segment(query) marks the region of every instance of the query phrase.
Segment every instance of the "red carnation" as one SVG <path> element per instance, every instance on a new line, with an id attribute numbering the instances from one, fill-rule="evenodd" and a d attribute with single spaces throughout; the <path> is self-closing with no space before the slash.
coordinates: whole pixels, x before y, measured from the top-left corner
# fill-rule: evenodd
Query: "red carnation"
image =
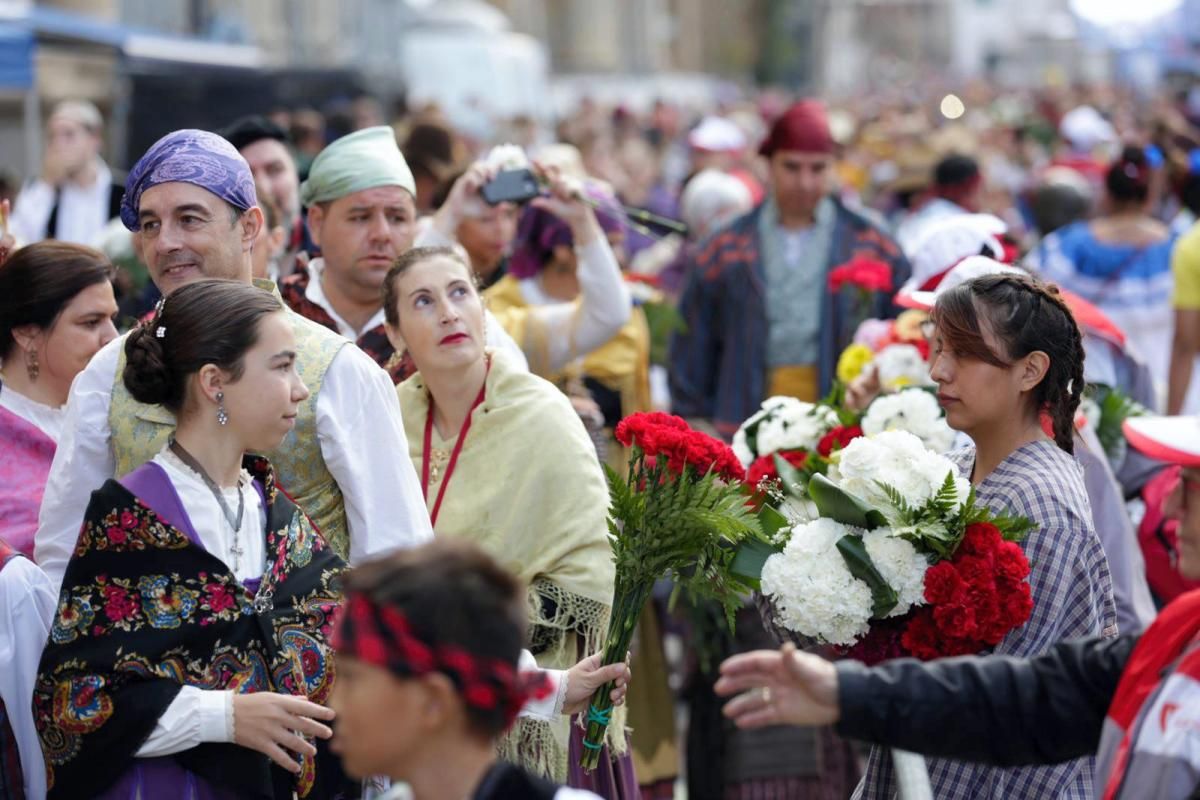
<path id="1" fill-rule="evenodd" d="M 971 555 L 984 556 L 992 554 L 998 547 L 1002 539 L 999 529 L 991 523 L 981 522 L 967 526 L 959 552 Z"/>
<path id="2" fill-rule="evenodd" d="M 856 256 L 849 261 L 831 270 L 828 279 L 829 290 L 836 292 L 848 284 L 869 292 L 891 292 L 893 288 L 892 270 L 890 265 L 880 260 L 863 256 Z"/>
<path id="3" fill-rule="evenodd" d="M 931 567 L 926 571 L 924 595 L 926 602 L 933 604 L 957 602 L 965 591 L 966 587 L 965 583 L 959 575 L 951 562 L 943 561 Z"/>
<path id="4" fill-rule="evenodd" d="M 1026 557 L 1020 547 L 1014 542 L 1002 542 L 995 556 L 995 567 L 999 580 L 1016 583 L 1023 581 L 1029 576 L 1030 566 Z"/>
<path id="5" fill-rule="evenodd" d="M 836 450 L 840 450 L 847 446 L 852 440 L 863 436 L 863 429 L 859 426 L 837 426 L 819 440 L 817 450 L 820 455 L 827 458 Z"/>

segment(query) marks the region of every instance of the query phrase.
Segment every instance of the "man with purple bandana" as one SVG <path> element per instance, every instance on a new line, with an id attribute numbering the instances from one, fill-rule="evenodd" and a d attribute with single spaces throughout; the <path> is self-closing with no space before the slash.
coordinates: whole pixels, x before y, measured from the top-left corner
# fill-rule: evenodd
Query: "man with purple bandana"
<path id="1" fill-rule="evenodd" d="M 296 365 L 312 394 L 300 408 L 296 428 L 271 457 L 283 485 L 341 555 L 355 561 L 392 549 L 419 544 L 433 535 L 410 460 L 394 456 L 407 451 L 404 431 L 391 380 L 363 353 L 332 332 L 291 313 L 299 354 Z M 250 250 L 263 223 L 249 165 L 229 142 L 204 130 L 180 130 L 163 137 L 139 160 L 129 175 L 120 218 L 134 234 L 135 247 L 163 295 L 203 277 L 251 282 Z M 108 478 L 126 474 L 154 456 L 173 430 L 174 417 L 164 409 L 136 403 L 118 379 L 124 364 L 123 336 L 101 350 L 74 383 L 66 411 L 65 432 L 52 467 L 35 543 L 36 558 L 57 587 L 72 551 L 90 493 Z M 276 291 L 272 283 L 260 283 L 264 291 Z"/>

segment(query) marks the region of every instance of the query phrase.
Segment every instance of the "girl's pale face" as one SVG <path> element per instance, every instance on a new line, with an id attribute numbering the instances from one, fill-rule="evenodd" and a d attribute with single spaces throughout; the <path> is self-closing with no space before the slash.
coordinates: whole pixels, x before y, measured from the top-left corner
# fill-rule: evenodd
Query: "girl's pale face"
<path id="1" fill-rule="evenodd" d="M 468 366 L 483 357 L 485 345 L 484 307 L 468 267 L 458 260 L 447 256 L 435 256 L 412 266 L 398 278 L 396 286 L 398 333 L 420 371 Z"/>
<path id="2" fill-rule="evenodd" d="M 935 325 L 932 336 L 929 369 L 930 377 L 937 385 L 938 400 L 945 412 L 948 426 L 971 436 L 973 431 L 981 431 L 1020 412 L 1023 396 L 1020 380 L 1021 371 L 1016 364 L 1005 367 L 999 367 L 973 357 L 956 354 L 941 332 Z M 1002 353 L 1003 349 L 985 324 L 983 332 L 985 342 L 994 353 Z"/>
<path id="3" fill-rule="evenodd" d="M 296 345 L 292 326 L 283 312 L 266 314 L 260 321 L 258 341 L 243 356 L 243 373 L 238 380 L 223 384 L 224 400 L 231 430 L 240 436 L 247 451 L 263 452 L 276 449 L 295 425 L 300 405 L 309 395 L 309 391 L 296 371 Z"/>

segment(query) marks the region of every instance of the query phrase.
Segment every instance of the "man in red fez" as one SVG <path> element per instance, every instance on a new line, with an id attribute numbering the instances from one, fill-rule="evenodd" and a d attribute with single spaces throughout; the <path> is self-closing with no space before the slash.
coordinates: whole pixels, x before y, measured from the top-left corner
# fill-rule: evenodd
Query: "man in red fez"
<path id="1" fill-rule="evenodd" d="M 701 248 L 679 306 L 688 327 L 672 341 L 670 375 L 673 410 L 680 415 L 709 420 L 726 438 L 770 396 L 788 395 L 812 402 L 830 390 L 838 357 L 865 316 L 889 317 L 895 314 L 888 292 L 869 292 L 870 303 L 863 305 L 858 287 L 829 288 L 829 271 L 855 258 L 883 262 L 891 270 L 893 287 L 903 283 L 911 270 L 899 247 L 873 220 L 845 206 L 832 190 L 835 149 L 824 106 L 816 100 L 803 100 L 792 105 L 776 121 L 758 150 L 769 166 L 769 194 L 759 206 L 714 235 Z"/>

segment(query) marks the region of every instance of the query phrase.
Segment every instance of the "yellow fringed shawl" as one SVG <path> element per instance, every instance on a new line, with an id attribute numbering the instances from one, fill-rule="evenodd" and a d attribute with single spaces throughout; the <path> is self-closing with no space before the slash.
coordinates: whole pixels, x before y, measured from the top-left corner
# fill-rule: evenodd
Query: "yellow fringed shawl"
<path id="1" fill-rule="evenodd" d="M 601 649 L 607 630 L 614 584 L 614 569 L 607 537 L 608 490 L 593 445 L 568 399 L 549 382 L 517 368 L 504 353 L 493 353 L 483 402 L 473 413 L 472 422 L 441 506 L 435 531 L 437 535 L 462 537 L 480 545 L 529 586 L 530 625 L 562 631 L 553 644 L 536 658 L 542 668 L 567 669 L 582 656 Z M 567 717 L 552 723 L 522 717 L 502 744 L 502 754 L 515 763 L 561 782 L 567 776 Z M 411 456 L 419 475 L 429 396 L 419 372 L 397 387 Z M 443 440 L 434 429 L 432 447 L 449 452 L 455 439 Z M 427 504 L 433 507 L 442 477 L 430 482 Z M 610 738 L 610 748 L 623 752 L 624 735 Z M 551 601 L 556 612 L 549 619 L 543 611 L 543 600 Z M 611 728 L 623 732 L 622 722 Z"/>

